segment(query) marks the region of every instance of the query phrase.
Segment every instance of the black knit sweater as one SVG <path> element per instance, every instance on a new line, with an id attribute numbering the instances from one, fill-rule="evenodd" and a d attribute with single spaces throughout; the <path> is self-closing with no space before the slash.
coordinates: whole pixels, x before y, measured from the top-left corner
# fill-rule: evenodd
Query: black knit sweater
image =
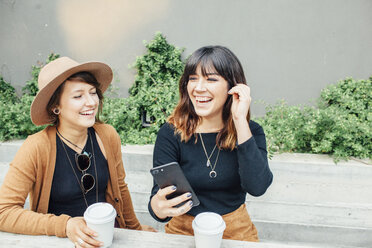
<path id="1" fill-rule="evenodd" d="M 233 151 L 229 150 L 221 150 L 219 156 L 215 169 L 217 176 L 216 178 L 210 178 L 209 174 L 211 169 L 206 166 L 207 159 L 199 137 L 196 144 L 194 135 L 188 142 L 181 142 L 179 135 L 174 135 L 174 127 L 170 124 L 166 123 L 160 128 L 154 148 L 153 167 L 175 161 L 179 163 L 185 175 L 200 201 L 200 205 L 192 208 L 187 214 L 195 216 L 199 213 L 209 211 L 223 215 L 232 212 L 241 206 L 245 201 L 246 193 L 255 196 L 263 195 L 273 180 L 273 176 L 268 164 L 265 135 L 261 126 L 254 121 L 250 121 L 249 124 L 253 136 L 245 142 L 237 146 Z M 208 155 L 211 153 L 216 143 L 216 139 L 217 133 L 201 133 Z M 170 218 L 163 220 L 158 219 L 152 210 L 149 202 L 149 212 L 157 221 L 169 221 Z M 212 167 L 216 160 L 218 151 L 217 148 L 210 160 Z M 150 202 L 153 195 L 155 195 L 159 188 L 155 183 L 151 193 Z"/>

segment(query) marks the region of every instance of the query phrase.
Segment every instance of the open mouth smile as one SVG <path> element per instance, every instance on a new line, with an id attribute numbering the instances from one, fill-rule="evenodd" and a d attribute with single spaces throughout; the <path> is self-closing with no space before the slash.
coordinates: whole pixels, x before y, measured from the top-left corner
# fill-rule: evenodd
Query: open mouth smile
<path id="1" fill-rule="evenodd" d="M 78 114 L 85 116 L 90 116 L 94 115 L 94 110 L 89 110 L 87 111 L 81 112 Z"/>
<path id="2" fill-rule="evenodd" d="M 212 98 L 210 97 L 195 97 L 196 102 L 199 103 L 204 104 L 202 103 L 207 103 L 212 101 Z"/>

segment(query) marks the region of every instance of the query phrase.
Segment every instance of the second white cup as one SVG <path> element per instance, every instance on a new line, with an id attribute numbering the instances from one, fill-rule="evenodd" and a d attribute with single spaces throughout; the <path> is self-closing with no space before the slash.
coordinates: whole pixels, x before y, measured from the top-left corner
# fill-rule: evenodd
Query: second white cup
<path id="1" fill-rule="evenodd" d="M 84 218 L 86 222 L 88 227 L 98 233 L 98 237 L 93 237 L 96 239 L 104 243 L 103 247 L 108 247 L 112 244 L 113 238 L 114 228 L 114 224 L 116 215 L 116 211 L 111 204 L 103 202 L 93 204 L 87 208 L 84 214 Z"/>
<path id="2" fill-rule="evenodd" d="M 197 215 L 192 222 L 192 226 L 194 231 L 195 241 L 196 248 L 219 248 L 221 244 L 222 238 L 226 225 L 222 217 L 218 214 L 211 212 L 205 212 Z"/>

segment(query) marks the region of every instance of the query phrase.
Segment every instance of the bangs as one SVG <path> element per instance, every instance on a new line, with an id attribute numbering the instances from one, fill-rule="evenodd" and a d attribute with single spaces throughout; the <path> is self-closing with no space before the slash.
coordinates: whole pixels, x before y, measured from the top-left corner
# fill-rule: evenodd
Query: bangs
<path id="1" fill-rule="evenodd" d="M 198 49 L 188 58 L 184 68 L 184 71 L 179 81 L 179 92 L 180 98 L 178 103 L 172 114 L 168 117 L 167 121 L 175 127 L 175 134 L 180 135 L 182 142 L 187 142 L 195 133 L 197 128 L 202 118 L 196 114 L 194 107 L 189 95 L 187 86 L 188 86 L 190 75 L 196 75 L 198 66 L 200 66 L 202 76 L 207 78 L 211 73 L 216 74 L 225 79 L 228 84 L 228 88 L 230 89 L 238 84 L 246 84 L 246 80 L 244 74 L 243 69 L 239 60 L 228 48 L 220 46 L 207 46 Z M 237 135 L 231 112 L 232 97 L 229 95 L 224 105 L 222 118 L 224 123 L 224 127 L 219 133 L 216 138 L 216 142 L 219 148 L 232 150 L 236 147 Z M 250 117 L 250 109 L 246 118 L 249 123 Z"/>
<path id="2" fill-rule="evenodd" d="M 100 84 L 92 74 L 88 72 L 82 71 L 84 72 L 79 72 L 72 75 L 68 78 L 67 77 L 66 81 L 73 81 L 86 83 L 91 85 L 97 88 L 100 88 L 101 85 Z"/>
<path id="3" fill-rule="evenodd" d="M 196 74 L 196 70 L 199 65 L 200 67 L 202 76 L 206 77 L 208 74 L 212 74 L 214 73 L 219 75 L 221 74 L 217 71 L 215 66 L 213 62 L 210 58 L 210 56 L 203 56 L 200 60 L 198 64 L 196 65 L 194 69 L 193 74 Z"/>
<path id="4" fill-rule="evenodd" d="M 226 68 L 227 62 L 223 55 L 212 49 L 206 49 L 195 53 L 189 58 L 185 67 L 184 75 L 186 76 L 195 75 L 198 66 L 200 66 L 201 73 L 205 78 L 209 74 L 214 73 L 219 75 L 226 79 L 229 78 L 224 68 Z"/>

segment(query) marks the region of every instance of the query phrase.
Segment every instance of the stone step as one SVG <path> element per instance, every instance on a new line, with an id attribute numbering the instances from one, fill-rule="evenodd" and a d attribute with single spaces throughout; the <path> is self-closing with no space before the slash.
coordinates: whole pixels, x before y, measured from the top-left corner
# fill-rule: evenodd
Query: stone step
<path id="1" fill-rule="evenodd" d="M 371 247 L 372 239 L 372 229 L 366 228 L 354 228 L 338 226 L 316 225 L 303 224 L 286 222 L 281 222 L 265 221 L 252 218 L 253 221 L 259 233 L 260 241 L 265 242 L 276 243 L 281 244 L 304 245 L 312 247 L 327 248 L 342 248 Z M 157 222 L 148 214 L 147 210 L 136 210 L 136 214 L 141 223 L 153 226 L 160 231 L 164 231 L 164 223 Z"/>
<path id="2" fill-rule="evenodd" d="M 372 209 L 371 205 L 365 204 L 343 204 L 332 202 L 325 204 L 318 204 L 304 203 L 293 198 L 289 201 L 273 201 L 259 197 L 247 197 L 247 208 L 260 233 L 260 237 L 264 241 L 284 243 L 292 243 L 309 244 L 320 247 L 367 247 L 372 241 Z M 156 226 L 159 230 L 163 230 L 164 224 L 155 222 L 147 211 L 147 206 L 152 185 L 152 179 L 150 173 L 146 172 L 128 172 L 126 180 L 132 196 L 134 207 L 139 219 L 144 223 Z"/>
<path id="3" fill-rule="evenodd" d="M 352 206 L 357 205 L 372 205 L 372 197 L 370 197 L 372 193 L 372 167 L 360 167 L 360 172 L 352 167 L 348 167 L 342 168 L 342 174 L 340 168 L 332 168 L 339 173 L 337 174 L 328 175 L 332 172 L 327 172 L 323 169 L 318 170 L 318 173 L 311 172 L 311 170 L 305 171 L 301 170 L 299 166 L 285 169 L 282 169 L 280 165 L 274 164 L 270 165 L 274 175 L 274 181 L 268 190 L 263 196 L 259 197 L 261 200 L 270 201 L 297 202 L 312 204 L 343 204 Z M 131 181 L 139 186 L 137 187 L 143 187 L 144 182 L 149 189 L 152 184 L 152 179 L 149 171 L 134 171 L 126 169 L 128 175 L 130 173 L 139 174 L 136 172 L 142 172 L 150 178 L 138 180 L 135 179 Z"/>
<path id="4" fill-rule="evenodd" d="M 352 228 L 372 228 L 372 206 L 344 206 L 339 204 L 327 205 L 314 205 L 289 202 L 277 202 L 254 200 L 247 200 L 246 203 L 248 211 L 253 219 L 262 220 L 270 222 L 287 222 L 308 225 L 346 226 Z M 147 211 L 147 205 L 149 200 L 150 192 L 138 192 L 129 185 L 134 206 L 136 211 Z"/>
<path id="5" fill-rule="evenodd" d="M 303 165 L 279 164 L 275 162 L 269 162 L 274 175 L 274 181 L 266 193 L 260 197 L 262 200 L 279 201 L 293 201 L 312 204 L 330 204 L 335 203 L 339 204 L 360 205 L 372 205 L 372 166 L 361 166 L 357 165 L 353 166 L 335 165 L 331 166 L 321 165 Z"/>
<path id="6" fill-rule="evenodd" d="M 331 158 L 321 155 L 314 155 L 282 154 L 274 157 L 269 163 L 274 175 L 274 182 L 263 197 L 247 197 L 247 208 L 260 233 L 262 241 L 272 241 L 280 243 L 297 243 L 302 244 L 307 243 L 314 244 L 319 247 L 369 247 L 372 242 L 372 179 L 372 167 L 370 161 L 356 161 L 340 162 L 336 166 Z M 127 174 L 126 181 L 130 189 L 136 213 L 143 224 L 149 224 L 155 226 L 158 230 L 163 230 L 164 224 L 156 222 L 148 213 L 147 208 L 150 192 L 153 184 L 153 180 L 149 171 L 152 166 L 152 156 L 153 146 L 126 146 L 122 147 L 124 165 Z M 0 184 L 2 182 L 10 162 L 22 141 L 0 143 Z"/>
<path id="7" fill-rule="evenodd" d="M 327 177 L 328 174 L 322 169 L 317 173 L 310 176 L 311 172 L 300 170 L 297 172 L 290 168 L 282 169 L 280 165 L 271 165 L 274 175 L 274 182 L 263 196 L 259 197 L 260 200 L 267 201 L 294 202 L 308 204 L 343 204 L 351 207 L 356 206 L 372 205 L 372 179 L 370 181 L 372 168 L 366 167 L 360 168 L 363 173 L 355 173 L 353 168 L 349 167 L 343 168 L 348 170 L 343 170 L 343 174 L 334 175 Z M 149 191 L 151 189 L 153 181 L 149 171 L 145 170 L 128 170 L 126 165 L 126 171 L 128 175 L 131 174 L 139 176 L 140 179 L 134 178 L 130 182 L 136 185 L 133 190 L 145 188 Z M 0 183 L 2 182 L 8 169 L 8 163 L 0 163 Z M 142 177 L 138 172 L 144 173 Z"/>
<path id="8" fill-rule="evenodd" d="M 251 220 L 254 222 L 259 232 L 260 237 L 265 241 L 292 244 L 297 243 L 302 245 L 307 244 L 323 248 L 326 247 L 335 247 L 339 248 L 344 247 L 357 247 L 370 248 L 372 243 L 372 229 L 366 228 L 354 228 L 339 226 L 315 225 L 304 224 L 285 222 L 277 222 L 257 220 Z"/>
<path id="9" fill-rule="evenodd" d="M 282 154 L 275 154 L 271 160 L 270 159 L 271 163 L 280 164 L 290 165 L 294 165 L 299 164 L 299 160 L 302 165 L 321 165 L 319 166 L 328 165 L 332 166 L 335 165 L 333 158 L 327 155 L 317 154 L 284 153 Z M 135 156 L 125 161 L 129 163 L 128 167 L 144 164 L 146 168 L 142 168 L 145 170 L 150 169 L 152 164 L 152 159 L 153 145 L 123 145 L 122 148 L 122 154 L 131 154 Z M 11 140 L 13 141 L 0 142 L 0 162 L 10 162 L 13 158 L 24 140 Z M 353 158 L 348 161 L 340 160 L 337 165 L 366 165 L 372 166 L 372 161 L 369 159 L 357 159 Z M 141 158 L 139 160 L 133 159 L 137 157 Z"/>
<path id="10" fill-rule="evenodd" d="M 4 179 L 9 167 L 9 163 L 1 162 L 0 163 L 0 185 L 1 185 Z"/>
<path id="11" fill-rule="evenodd" d="M 151 194 L 150 193 L 153 186 L 153 179 L 150 173 L 148 172 L 126 172 L 126 176 L 125 180 L 131 192 Z"/>
<path id="12" fill-rule="evenodd" d="M 4 142 L 0 142 L 0 163 L 8 163 L 12 161 L 16 153 L 24 141 L 25 140 L 14 140 L 12 141 Z"/>
<path id="13" fill-rule="evenodd" d="M 256 201 L 246 201 L 248 211 L 253 219 L 264 220 L 270 222 L 287 222 L 308 225 L 343 226 L 353 228 L 372 228 L 372 206 L 344 206 L 340 204 L 325 205 L 314 205 L 289 202 L 275 202 L 254 200 Z"/>
<path id="14" fill-rule="evenodd" d="M 123 161 L 126 172 L 135 171 L 149 172 L 152 167 L 152 163 L 153 145 L 147 145 L 141 146 L 135 145 L 132 145 L 128 146 L 122 146 Z"/>
<path id="15" fill-rule="evenodd" d="M 262 198 L 247 197 L 247 208 L 253 219 L 259 219 L 267 221 L 286 222 L 290 222 L 304 224 L 342 225 L 353 227 L 357 227 L 372 228 L 372 209 L 371 205 L 360 205 L 362 204 L 344 205 L 339 203 L 331 204 L 308 204 L 294 200 L 290 201 L 272 201 Z M 133 200 L 136 211 L 140 211 L 147 212 L 147 205 L 150 193 L 153 183 L 150 173 L 144 172 L 128 173 L 126 178 Z M 2 182 L 8 167 L 8 163 L 0 163 L 0 183 Z M 282 214 L 284 213 L 292 213 L 290 214 Z"/>

